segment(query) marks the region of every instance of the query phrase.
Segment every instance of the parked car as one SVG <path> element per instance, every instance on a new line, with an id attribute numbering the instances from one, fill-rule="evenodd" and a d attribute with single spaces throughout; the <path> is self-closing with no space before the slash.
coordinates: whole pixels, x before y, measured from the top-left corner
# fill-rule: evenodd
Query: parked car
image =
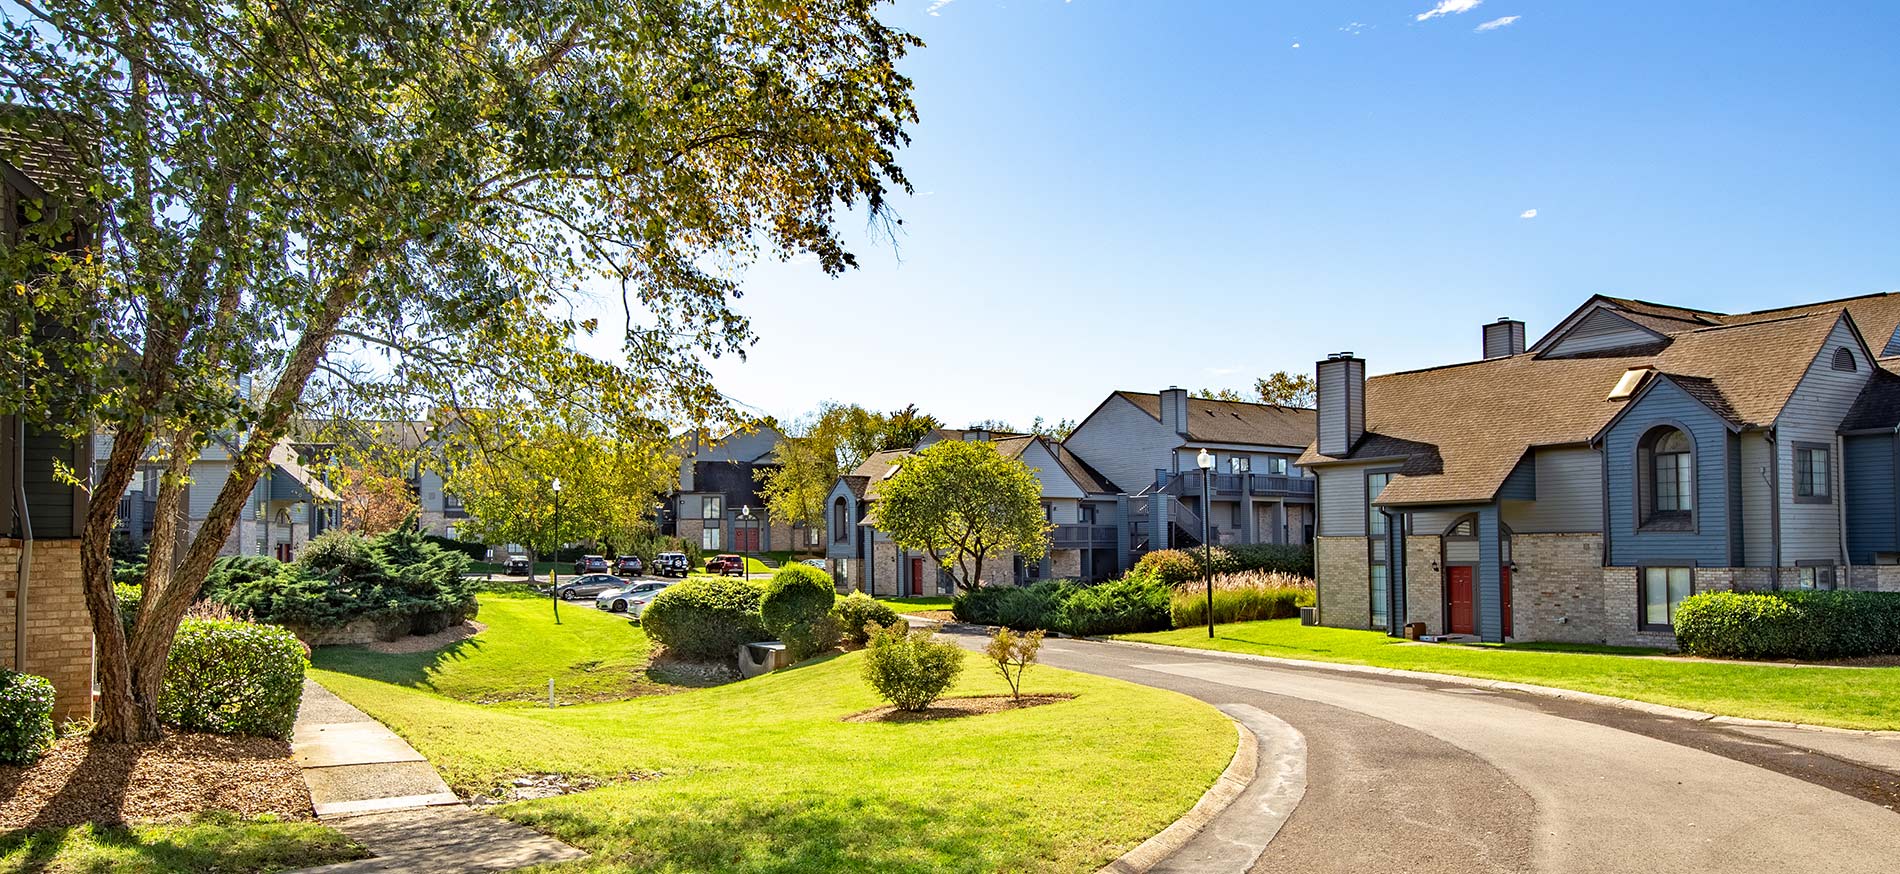
<path id="1" fill-rule="evenodd" d="M 661 552 L 656 555 L 653 572 L 661 577 L 686 577 L 690 570 L 690 563 L 686 554 L 679 552 Z"/>
<path id="2" fill-rule="evenodd" d="M 668 581 L 649 581 L 638 583 L 619 589 L 602 592 L 596 598 L 596 608 L 618 613 L 623 612 L 638 616 L 647 604 L 662 591 L 674 583 Z"/>
<path id="3" fill-rule="evenodd" d="M 628 581 L 610 574 L 601 573 L 581 575 L 559 584 L 555 590 L 558 597 L 563 600 L 574 600 L 585 597 L 596 596 L 601 592 L 627 587 Z"/>
<path id="4" fill-rule="evenodd" d="M 613 572 L 619 576 L 639 575 L 644 572 L 644 562 L 636 555 L 623 555 L 616 558 L 614 562 Z"/>
<path id="5" fill-rule="evenodd" d="M 504 574 L 522 576 L 532 576 L 532 565 L 527 556 L 519 554 L 510 554 L 504 564 Z"/>
<path id="6" fill-rule="evenodd" d="M 609 562 L 603 555 L 585 555 L 575 561 L 574 566 L 574 574 L 583 575 L 595 573 L 608 573 L 610 569 Z"/>
<path id="7" fill-rule="evenodd" d="M 746 570 L 746 563 L 744 558 L 735 554 L 720 554 L 707 561 L 706 566 L 707 573 L 729 576 L 743 575 Z"/>
<path id="8" fill-rule="evenodd" d="M 826 560 L 822 559 L 813 558 L 802 560 L 803 564 L 828 572 L 829 570 Z"/>

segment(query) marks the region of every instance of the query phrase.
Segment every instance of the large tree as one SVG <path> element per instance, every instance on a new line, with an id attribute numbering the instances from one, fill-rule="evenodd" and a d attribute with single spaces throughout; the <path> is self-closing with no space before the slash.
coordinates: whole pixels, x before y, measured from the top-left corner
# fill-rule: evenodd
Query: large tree
<path id="1" fill-rule="evenodd" d="M 1285 371 L 1279 371 L 1255 380 L 1253 397 L 1249 398 L 1232 388 L 1204 388 L 1196 391 L 1195 397 L 1215 400 L 1269 404 L 1277 406 L 1310 408 L 1314 405 L 1316 397 L 1316 385 L 1310 375 Z"/>
<path id="2" fill-rule="evenodd" d="M 836 481 L 877 451 L 912 447 L 941 424 L 935 417 L 919 412 L 914 405 L 882 414 L 855 404 L 824 403 L 815 413 L 802 418 L 785 431 L 775 450 L 775 464 L 756 472 L 760 494 L 772 516 L 786 521 L 821 529 L 826 525 L 824 499 Z"/>
<path id="3" fill-rule="evenodd" d="M 1041 486 L 1033 471 L 1019 459 L 1003 456 L 991 442 L 945 440 L 932 445 L 902 460 L 895 474 L 878 484 L 872 511 L 876 526 L 902 548 L 924 552 L 950 572 L 961 590 L 972 591 L 981 584 L 985 562 L 1012 551 L 1027 560 L 1038 560 L 1046 553 L 1050 528 L 1041 506 Z"/>
<path id="4" fill-rule="evenodd" d="M 375 535 L 391 531 L 407 522 L 420 509 L 417 496 L 406 480 L 366 466 L 348 465 L 339 468 L 333 479 L 335 490 L 341 498 L 341 526 L 348 530 L 367 535 Z"/>
<path id="5" fill-rule="evenodd" d="M 916 39 L 882 25 L 867 0 L 599 0 L 577 4 L 531 0 L 311 0 L 297 3 L 86 0 L 15 0 L 0 11 L 0 100 L 22 108 L 0 120 L 0 159 L 46 172 L 52 203 L 27 204 L 30 217 L 100 228 L 77 253 L 58 230 L 10 248 L 0 322 L 15 327 L 0 348 L 8 373 L 0 407 L 79 438 L 89 426 L 113 438 L 90 479 L 81 561 L 97 650 L 97 737 L 118 742 L 159 737 L 157 698 L 174 632 L 317 373 L 347 386 L 375 383 L 415 415 L 461 404 L 461 388 L 507 383 L 536 362 L 504 357 L 510 347 L 545 353 L 598 326 L 569 314 L 577 291 L 618 298 L 624 359 L 600 372 L 610 397 L 641 411 L 700 421 L 725 409 L 703 366 L 706 356 L 744 352 L 751 329 L 731 307 L 737 268 L 763 254 L 809 253 L 834 274 L 856 263 L 833 226 L 841 208 L 887 222 L 887 189 L 909 187 L 894 157 L 915 117 L 910 84 L 895 64 Z M 164 457 L 159 520 L 175 519 L 190 463 L 213 438 L 241 448 L 195 537 L 166 521 L 154 529 L 154 554 L 176 551 L 178 563 L 155 562 L 130 636 L 119 621 L 107 550 L 118 502 L 143 458 Z M 23 155 L 20 143 L 39 143 L 52 163 Z"/>

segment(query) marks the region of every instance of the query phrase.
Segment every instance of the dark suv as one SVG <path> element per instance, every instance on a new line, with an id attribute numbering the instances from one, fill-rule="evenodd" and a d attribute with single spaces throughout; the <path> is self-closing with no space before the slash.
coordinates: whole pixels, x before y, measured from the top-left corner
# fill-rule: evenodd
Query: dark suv
<path id="1" fill-rule="evenodd" d="M 596 574 L 605 574 L 610 571 L 609 562 L 603 555 L 584 555 L 574 563 L 574 571 L 575 575 Z"/>
<path id="2" fill-rule="evenodd" d="M 690 570 L 689 558 L 682 552 L 663 552 L 656 555 L 653 572 L 662 577 L 686 577 Z"/>
<path id="3" fill-rule="evenodd" d="M 636 555 L 623 555 L 616 558 L 614 565 L 614 573 L 621 576 L 638 575 L 644 572 L 644 562 Z"/>
<path id="4" fill-rule="evenodd" d="M 504 565 L 504 573 L 509 575 L 528 576 L 532 574 L 532 568 L 528 558 L 524 555 L 510 554 Z"/>

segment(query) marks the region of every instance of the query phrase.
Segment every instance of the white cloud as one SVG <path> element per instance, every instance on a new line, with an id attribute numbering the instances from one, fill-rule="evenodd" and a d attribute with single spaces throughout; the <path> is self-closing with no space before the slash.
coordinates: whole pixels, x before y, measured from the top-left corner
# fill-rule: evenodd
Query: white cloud
<path id="1" fill-rule="evenodd" d="M 1291 48 L 1296 49 L 1300 48 L 1301 44 L 1299 42 L 1295 42 L 1291 44 Z"/>
<path id="2" fill-rule="evenodd" d="M 1437 17 L 1468 12 L 1482 4 L 1483 0 L 1440 0 L 1431 10 L 1415 15 L 1415 20 L 1422 21 Z"/>
<path id="3" fill-rule="evenodd" d="M 1339 31 L 1347 33 L 1350 35 L 1358 35 L 1370 26 L 1360 22 L 1354 21 L 1338 28 Z"/>
<path id="4" fill-rule="evenodd" d="M 1536 218 L 1538 214 L 1538 210 L 1533 208 L 1523 211 L 1519 216 L 1520 219 L 1532 219 Z"/>
<path id="5" fill-rule="evenodd" d="M 929 15 L 934 16 L 939 16 L 939 10 L 951 4 L 955 0 L 934 0 L 926 10 Z"/>
<path id="6" fill-rule="evenodd" d="M 1485 22 L 1479 25 L 1475 29 L 1476 32 L 1484 32 L 1499 29 L 1510 25 L 1519 19 L 1522 16 L 1514 15 L 1502 17 Z"/>

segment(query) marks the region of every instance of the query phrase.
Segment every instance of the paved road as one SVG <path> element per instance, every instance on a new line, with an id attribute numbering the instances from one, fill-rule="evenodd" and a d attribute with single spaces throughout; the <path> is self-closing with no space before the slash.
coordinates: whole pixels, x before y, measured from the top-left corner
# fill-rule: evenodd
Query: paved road
<path id="1" fill-rule="evenodd" d="M 1452 685 L 1275 666 L 1200 653 L 1054 639 L 1044 645 L 1042 663 L 1175 690 L 1238 713 L 1255 707 L 1298 729 L 1306 744 L 1305 794 L 1252 867 L 1254 872 L 1634 872 L 1897 872 L 1900 862 L 1900 740 L 1804 731 L 1744 729 L 1673 719 L 1623 709 Z M 1239 841 L 1260 827 L 1257 813 L 1237 804 L 1209 828 Z M 958 636 L 967 645 L 980 645 L 978 637 Z"/>

